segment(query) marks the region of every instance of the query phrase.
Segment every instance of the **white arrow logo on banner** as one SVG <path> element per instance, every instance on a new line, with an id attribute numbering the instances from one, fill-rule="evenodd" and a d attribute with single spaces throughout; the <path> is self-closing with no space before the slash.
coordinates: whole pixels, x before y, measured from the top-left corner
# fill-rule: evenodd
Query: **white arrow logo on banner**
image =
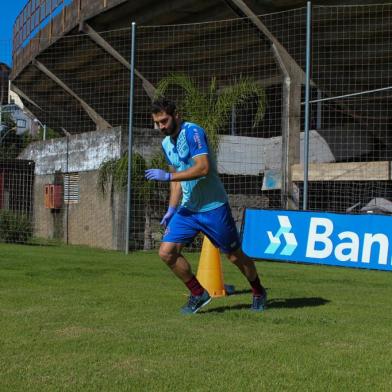
<path id="1" fill-rule="evenodd" d="M 274 236 L 271 231 L 266 231 L 269 238 L 270 242 L 268 246 L 265 251 L 265 253 L 270 254 L 275 254 L 277 250 L 280 246 L 282 242 L 280 238 L 282 234 L 286 244 L 280 253 L 280 255 L 286 256 L 290 256 L 294 251 L 298 245 L 296 238 L 294 234 L 290 232 L 292 228 L 291 222 L 287 216 L 277 216 L 280 224 L 280 228 Z"/>

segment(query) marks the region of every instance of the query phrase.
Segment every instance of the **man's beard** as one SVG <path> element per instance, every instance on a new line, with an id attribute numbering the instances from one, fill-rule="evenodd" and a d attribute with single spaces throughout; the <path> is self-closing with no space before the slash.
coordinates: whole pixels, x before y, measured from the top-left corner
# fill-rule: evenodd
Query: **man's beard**
<path id="1" fill-rule="evenodd" d="M 178 124 L 175 118 L 173 116 L 172 119 L 172 123 L 170 127 L 171 128 L 163 129 L 160 131 L 166 136 L 172 136 L 176 133 Z"/>

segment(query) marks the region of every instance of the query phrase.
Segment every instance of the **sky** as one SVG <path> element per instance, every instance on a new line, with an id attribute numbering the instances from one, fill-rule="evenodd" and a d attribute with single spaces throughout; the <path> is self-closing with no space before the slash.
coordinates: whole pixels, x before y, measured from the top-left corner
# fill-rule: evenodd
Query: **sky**
<path id="1" fill-rule="evenodd" d="M 12 61 L 12 45 L 13 25 L 16 18 L 23 8 L 28 1 L 29 0 L 0 0 L 0 62 L 4 62 L 10 66 Z"/>

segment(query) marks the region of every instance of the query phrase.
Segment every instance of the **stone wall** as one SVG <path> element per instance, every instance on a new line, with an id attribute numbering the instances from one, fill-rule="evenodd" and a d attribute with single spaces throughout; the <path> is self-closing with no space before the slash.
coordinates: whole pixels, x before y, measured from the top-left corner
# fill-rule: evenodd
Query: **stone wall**
<path id="1" fill-rule="evenodd" d="M 46 184 L 53 184 L 55 180 L 55 175 L 41 175 L 35 177 L 33 213 L 34 221 L 34 235 L 40 238 L 57 239 L 69 244 L 79 244 L 102 248 L 123 250 L 125 245 L 125 195 L 116 194 L 112 196 L 103 197 L 97 192 L 96 183 L 98 174 L 98 171 L 79 172 L 79 202 L 67 204 L 63 203 L 60 209 L 45 208 L 44 201 L 44 190 Z M 58 181 L 63 175 L 56 175 Z"/>
<path id="2" fill-rule="evenodd" d="M 126 144 L 120 127 L 116 129 L 80 134 L 69 137 L 31 143 L 18 158 L 24 159 L 28 157 L 35 162 L 35 175 L 33 197 L 34 234 L 38 238 L 57 239 L 69 244 L 80 244 L 109 249 L 123 250 L 125 246 L 125 206 L 126 198 L 124 193 L 109 195 L 104 199 L 97 190 L 98 171 L 100 164 L 109 159 L 118 159 L 125 150 Z M 66 204 L 62 195 L 62 206 L 57 209 L 45 208 L 45 184 L 57 184 L 64 185 L 64 177 L 65 173 L 77 173 L 79 177 L 78 187 L 79 201 Z"/>

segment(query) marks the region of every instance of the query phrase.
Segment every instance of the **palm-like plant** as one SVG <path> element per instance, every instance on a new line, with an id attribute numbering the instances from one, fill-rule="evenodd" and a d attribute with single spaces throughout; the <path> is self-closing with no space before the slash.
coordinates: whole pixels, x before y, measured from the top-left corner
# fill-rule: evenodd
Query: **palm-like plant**
<path id="1" fill-rule="evenodd" d="M 128 163 L 128 155 L 124 154 L 121 158 L 108 160 L 102 163 L 100 166 L 98 174 L 97 185 L 98 192 L 103 196 L 114 190 L 118 192 L 124 191 L 127 185 Z M 146 163 L 143 157 L 139 154 L 135 153 L 132 160 L 132 171 L 131 175 L 132 179 L 132 189 L 138 190 L 134 197 L 138 200 L 140 198 L 144 198 L 151 192 L 147 189 L 148 184 L 144 179 L 144 172 L 146 169 Z"/>
<path id="2" fill-rule="evenodd" d="M 147 164 L 144 158 L 138 153 L 132 154 L 132 182 L 131 186 L 132 190 L 132 200 L 133 204 L 144 211 L 144 249 L 148 250 L 152 248 L 152 237 L 151 218 L 153 205 L 152 201 L 155 196 L 161 196 L 166 200 L 167 193 L 167 189 L 162 189 L 162 184 L 154 182 L 147 181 L 144 176 Z M 104 197 L 108 194 L 112 194 L 113 191 L 120 192 L 125 192 L 127 185 L 128 161 L 128 155 L 124 154 L 121 158 L 108 160 L 102 163 L 99 169 L 97 183 L 97 187 L 98 193 Z M 150 167 L 157 167 L 168 170 L 167 163 L 161 151 L 153 156 L 150 163 Z M 133 215 L 135 217 L 135 210 Z"/>
<path id="3" fill-rule="evenodd" d="M 231 114 L 233 107 L 243 106 L 247 104 L 251 98 L 257 98 L 258 105 L 253 124 L 255 127 L 262 119 L 265 112 L 265 108 L 266 98 L 264 89 L 253 80 L 245 77 L 241 77 L 228 86 L 218 89 L 216 78 L 213 77 L 209 86 L 204 91 L 196 86 L 192 80 L 188 75 L 182 73 L 172 74 L 160 80 L 157 87 L 156 96 L 163 96 L 171 86 L 180 87 L 185 93 L 183 100 L 179 104 L 179 109 L 184 119 L 198 124 L 204 128 L 208 136 L 210 144 L 216 153 L 219 147 L 219 134 L 222 129 L 227 123 Z"/>

